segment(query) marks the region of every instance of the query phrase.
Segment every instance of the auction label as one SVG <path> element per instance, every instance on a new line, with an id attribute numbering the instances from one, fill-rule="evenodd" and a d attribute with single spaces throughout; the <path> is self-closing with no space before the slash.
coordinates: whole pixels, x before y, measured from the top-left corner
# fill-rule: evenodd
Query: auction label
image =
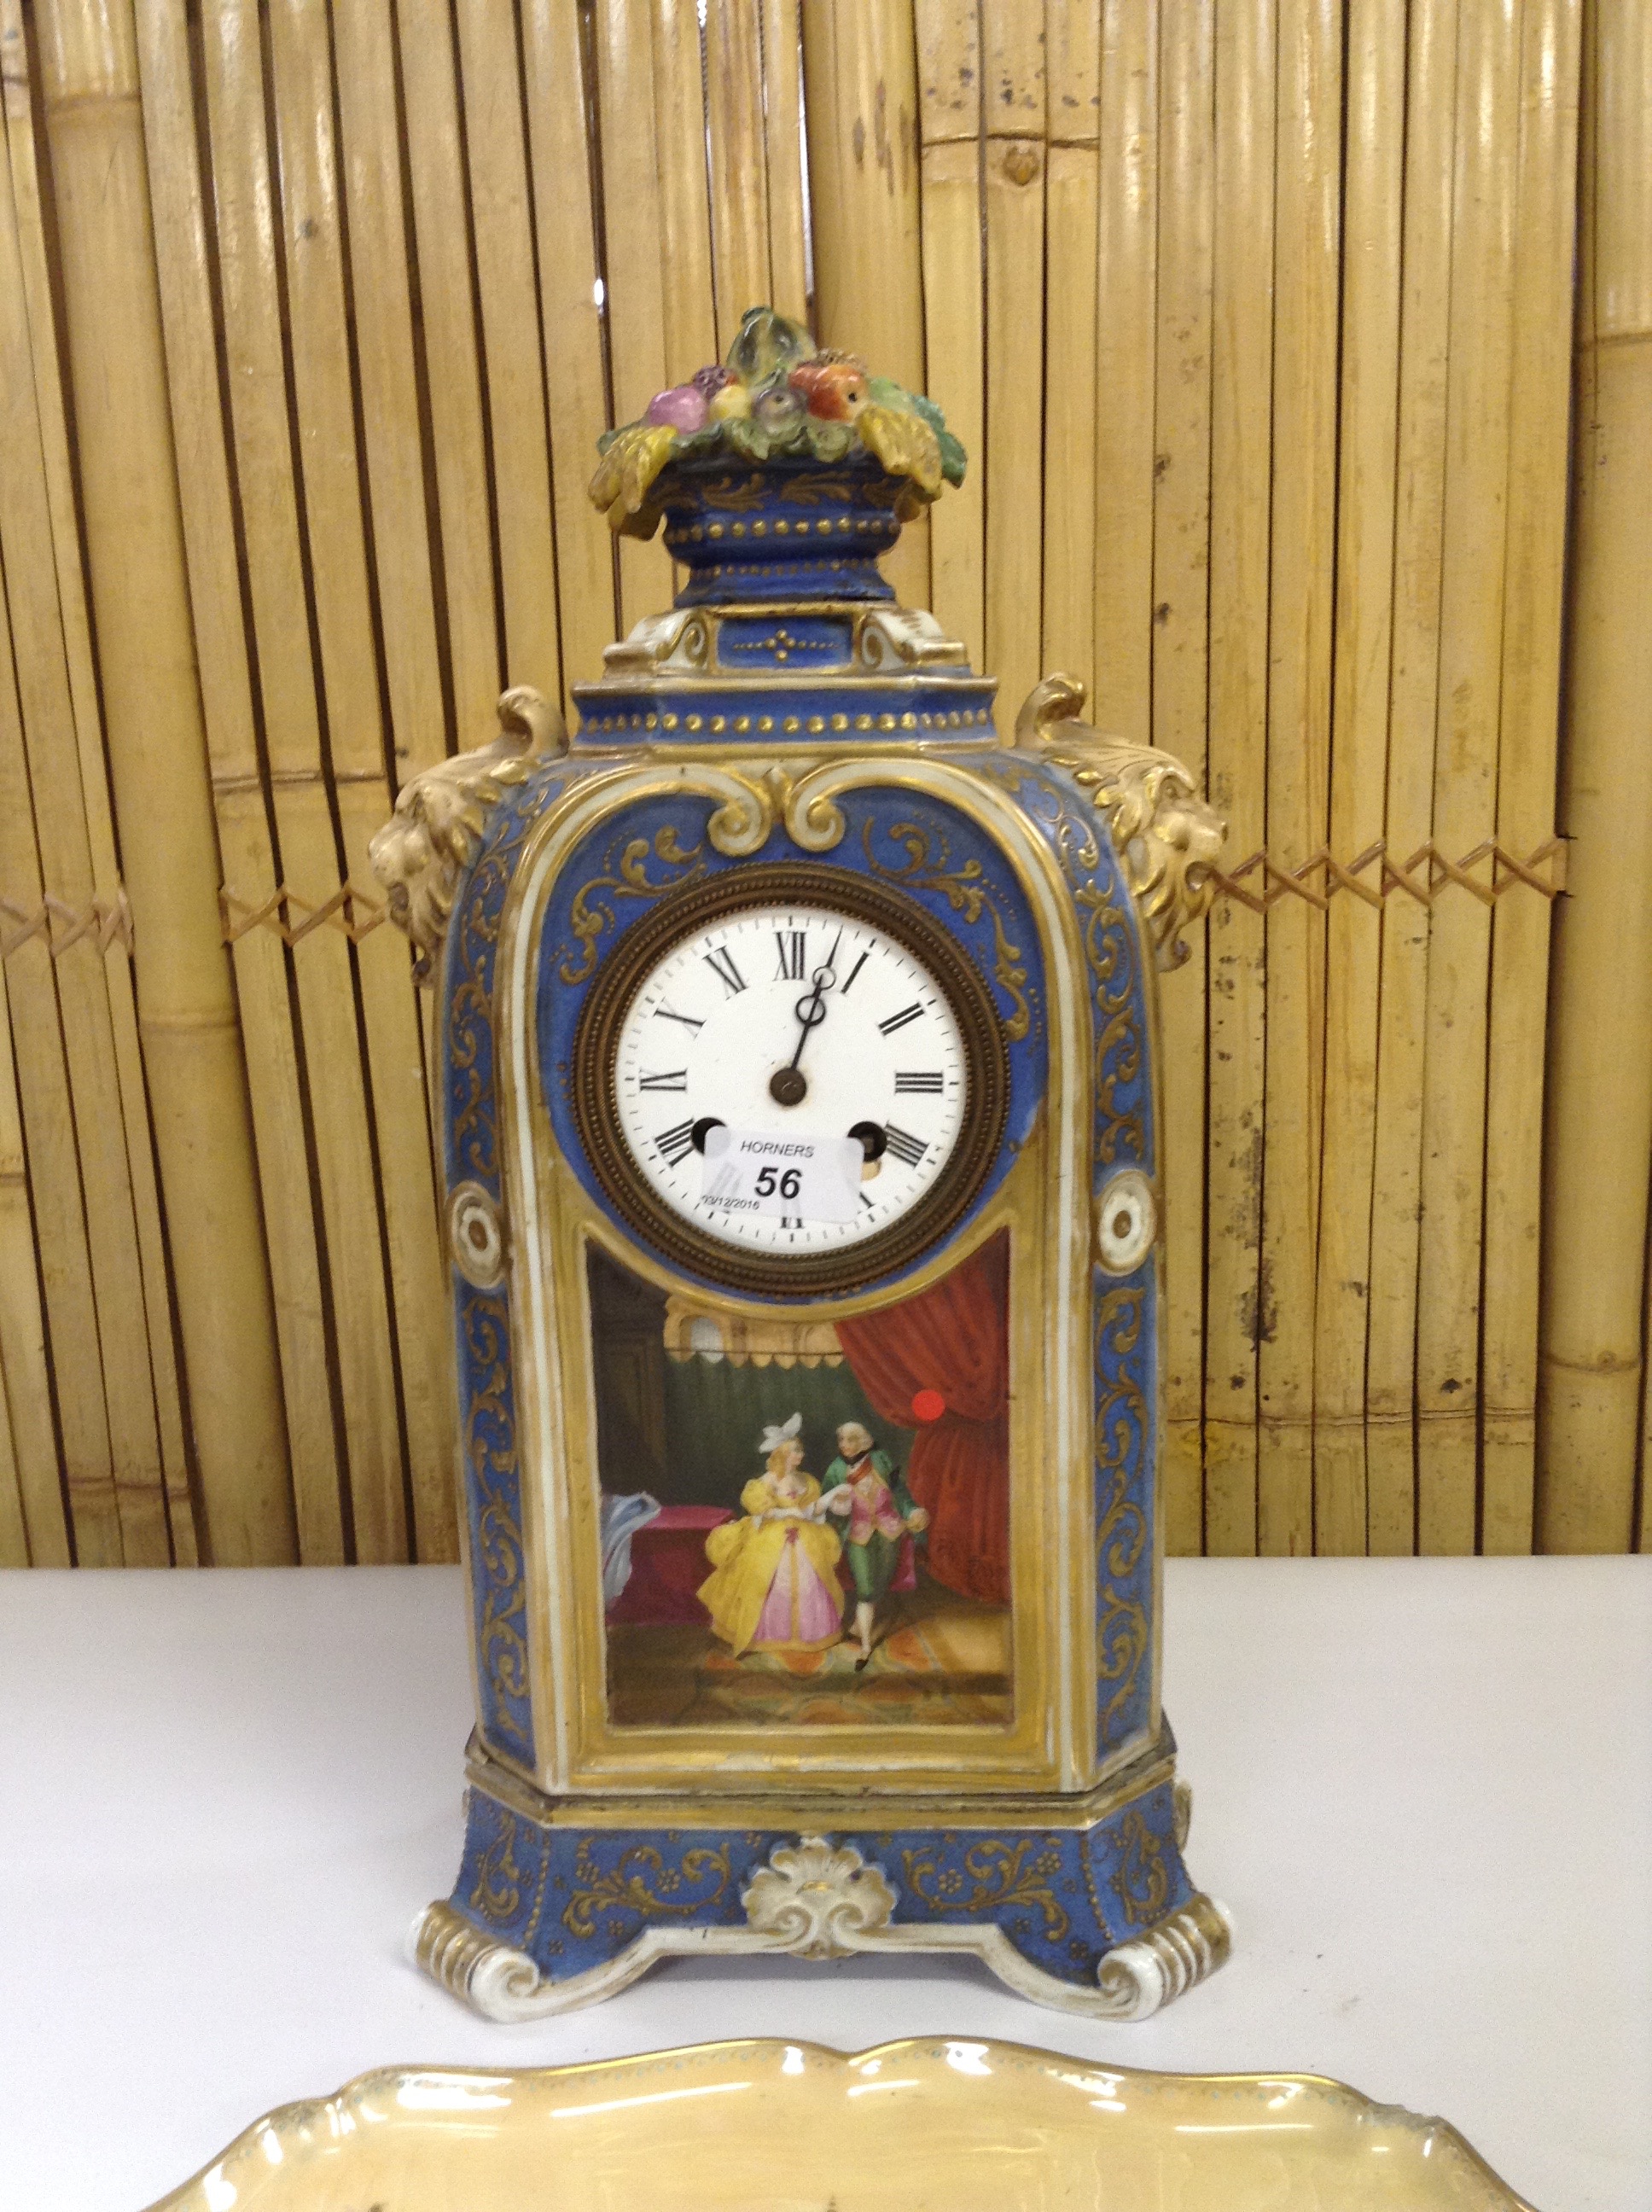
<path id="1" fill-rule="evenodd" d="M 854 1218 L 865 1152 L 859 1139 L 845 1135 L 811 1138 L 746 1131 L 719 1126 L 706 1133 L 701 1194 L 709 1201 L 730 1212 L 760 1213 L 803 1221 L 843 1222 Z"/>

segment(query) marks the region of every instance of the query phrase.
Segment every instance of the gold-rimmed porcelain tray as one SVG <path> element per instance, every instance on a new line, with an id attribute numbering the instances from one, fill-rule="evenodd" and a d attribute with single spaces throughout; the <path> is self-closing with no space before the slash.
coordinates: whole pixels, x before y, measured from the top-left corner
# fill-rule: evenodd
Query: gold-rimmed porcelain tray
<path id="1" fill-rule="evenodd" d="M 283 2106 L 259 2121 L 155 2212 L 1530 2212 L 1453 2128 L 1317 2077 L 1285 2075 L 1181 2075 L 1103 2067 L 1011 2044 L 926 2038 L 849 2055 L 781 2040 L 725 2042 L 622 2060 L 520 2072 L 404 2068 L 367 2073 L 331 2098 Z"/>

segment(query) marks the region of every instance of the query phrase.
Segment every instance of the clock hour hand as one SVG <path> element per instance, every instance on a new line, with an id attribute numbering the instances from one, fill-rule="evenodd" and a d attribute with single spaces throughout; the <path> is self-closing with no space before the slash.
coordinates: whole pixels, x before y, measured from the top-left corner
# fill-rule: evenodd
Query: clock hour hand
<path id="1" fill-rule="evenodd" d="M 798 1103 L 807 1095 L 807 1082 L 799 1067 L 801 1054 L 811 1030 L 823 1020 L 827 1011 L 823 995 L 835 983 L 834 963 L 842 937 L 841 929 L 824 964 L 814 971 L 811 991 L 796 1003 L 794 1012 L 799 1025 L 798 1039 L 791 1060 L 770 1077 L 769 1090 L 776 1103 L 787 1106 Z"/>

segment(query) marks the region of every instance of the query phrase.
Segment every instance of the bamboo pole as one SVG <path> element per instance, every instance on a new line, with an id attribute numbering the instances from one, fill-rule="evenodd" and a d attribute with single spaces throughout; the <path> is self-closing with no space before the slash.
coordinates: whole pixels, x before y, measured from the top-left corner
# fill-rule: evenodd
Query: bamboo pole
<path id="1" fill-rule="evenodd" d="M 562 677 L 556 627 L 556 574 L 553 539 L 547 524 L 551 505 L 543 366 L 537 338 L 538 284 L 513 14 L 485 0 L 459 0 L 457 8 L 481 339 L 484 357 L 506 680 L 560 696 Z"/>
<path id="2" fill-rule="evenodd" d="M 964 484 L 948 490 L 930 517 L 932 607 L 947 634 L 963 641 L 974 665 L 987 671 L 985 538 L 986 422 L 981 56 L 977 0 L 918 0 L 915 20 L 919 60 L 922 281 L 926 333 L 937 365 L 935 397 L 969 457 Z M 1005 696 L 1011 713 L 1019 705 L 1005 687 Z"/>
<path id="3" fill-rule="evenodd" d="M 1269 847 L 1291 862 L 1304 860 L 1323 842 L 1327 819 L 1339 223 L 1337 161 L 1340 101 L 1340 16 L 1327 0 L 1283 0 L 1278 35 L 1271 654 L 1267 777 Z M 1312 1442 L 1314 1276 L 1322 1104 L 1324 924 L 1318 913 L 1293 899 L 1268 915 L 1266 1142 L 1262 1272 L 1266 1307 L 1259 1353 L 1259 1549 L 1266 1553 L 1301 1554 L 1313 1550 Z"/>
<path id="4" fill-rule="evenodd" d="M 1045 252 L 1046 93 L 1042 16 L 1023 0 L 982 0 L 981 29 L 983 82 L 986 355 L 986 440 L 981 467 L 986 505 L 986 666 L 999 678 L 1006 708 L 1014 712 L 1040 679 L 1042 623 L 1043 310 Z"/>
<path id="5" fill-rule="evenodd" d="M 914 391 L 926 390 L 926 332 L 920 225 L 917 62 L 910 0 L 812 0 L 802 9 L 815 267 L 817 331 L 821 343 L 856 350 L 879 373 L 892 376 Z M 932 583 L 927 520 L 909 523 L 883 567 L 907 605 L 929 605 Z"/>
<path id="6" fill-rule="evenodd" d="M 36 1223 L 31 1207 L 5 967 L 0 964 L 0 1372 L 4 1376 L 9 1462 L 23 1524 L 26 1559 L 13 1563 L 64 1568 L 71 1563 L 71 1536 L 52 1415 L 52 1395 L 35 1247 Z"/>
<path id="7" fill-rule="evenodd" d="M 1459 21 L 1456 166 L 1434 820 L 1436 838 L 1454 854 L 1477 844 L 1494 826 L 1503 626 L 1503 572 L 1511 364 L 1512 235 L 1518 87 L 1517 23 L 1502 0 L 1463 0 Z M 1432 918 L 1424 1068 L 1422 1196 L 1417 1350 L 1418 1545 L 1424 1553 L 1473 1553 L 1476 1540 L 1486 1018 L 1491 928 L 1489 909 L 1471 897 L 1440 902 Z"/>
<path id="8" fill-rule="evenodd" d="M 1169 9 L 1160 14 L 1157 336 L 1154 346 L 1154 489 L 1151 669 L 1154 742 L 1185 763 L 1200 788 L 1205 784 L 1209 706 L 1209 605 L 1213 211 L 1214 57 L 1212 12 L 1200 9 Z M 1200 1550 L 1203 1522 L 1204 1283 L 1206 1243 L 1206 932 L 1202 925 L 1188 933 L 1190 960 L 1161 994 L 1162 1067 L 1160 1073 L 1166 1291 L 1163 1311 L 1165 1543 L 1175 1552 Z"/>
<path id="9" fill-rule="evenodd" d="M 1043 479 L 1043 668 L 1077 675 L 1094 690 L 1097 261 L 1099 210 L 1100 0 L 1046 0 L 1048 83 Z"/>
<path id="10" fill-rule="evenodd" d="M 282 231 L 322 222 L 316 199 L 300 186 L 293 208 L 275 202 L 265 133 L 265 88 L 252 0 L 228 0 L 205 21 L 203 46 L 234 458 L 240 498 L 264 740 L 282 879 L 313 904 L 331 893 L 344 872 L 325 771 L 321 716 L 329 702 L 319 692 L 310 632 L 312 593 L 338 581 L 323 562 L 315 583 L 307 577 L 300 495 L 325 510 L 337 487 L 329 483 L 322 412 L 310 421 L 302 482 L 295 475 L 282 325 L 282 276 L 291 271 L 295 360 L 302 348 L 309 270 L 282 258 Z M 349 1515 L 296 1468 L 301 1549 L 307 1563 L 355 1555 L 371 1560 L 404 1557 L 403 1464 L 382 1249 L 349 946 L 336 928 L 316 928 L 294 948 L 293 964 L 326 1252 L 332 1353 L 337 1361 Z M 335 700 L 332 735 L 347 761 L 354 739 L 343 694 Z M 290 130 L 281 152 L 299 153 Z M 321 404 L 307 380 L 306 403 Z M 354 710 L 377 714 L 375 700 Z"/>
<path id="11" fill-rule="evenodd" d="M 0 163 L 0 560 L 3 560 L 26 798 L 32 806 L 39 890 L 75 914 L 89 913 L 95 892 L 62 615 L 52 548 L 52 526 L 36 385 L 58 371 L 51 329 L 30 331 L 10 165 Z M 135 1212 L 131 1188 L 106 971 L 94 938 L 65 946 L 52 965 L 60 1034 L 67 1073 L 97 1323 L 99 1370 L 109 1431 L 117 1556 L 126 1565 L 167 1565 L 170 1548 Z M 32 336 L 52 348 L 44 362 L 31 359 Z"/>
<path id="12" fill-rule="evenodd" d="M 1387 760 L 1392 640 L 1405 89 L 1405 0 L 1355 0 L 1348 18 L 1339 472 L 1329 836 L 1332 853 L 1350 860 L 1373 842 L 1382 817 Z M 1324 1122 L 1315 1316 L 1314 1513 L 1316 1552 L 1358 1555 L 1367 1549 L 1365 1382 L 1376 1101 L 1381 909 L 1347 894 L 1334 900 L 1327 917 Z"/>
<path id="13" fill-rule="evenodd" d="M 699 23 L 695 0 L 647 0 L 653 14 L 652 52 L 654 78 L 654 144 L 660 220 L 657 249 L 661 283 L 665 377 L 671 386 L 684 381 L 717 356 L 717 320 L 714 308 L 711 207 L 707 162 L 707 117 Z"/>
<path id="14" fill-rule="evenodd" d="M 1095 688 L 1091 719 L 1105 732 L 1141 744 L 1151 739 L 1152 563 L 1157 234 L 1157 211 L 1159 8 L 1157 0 L 1103 0 L 1099 159 L 1095 546 Z"/>
<path id="15" fill-rule="evenodd" d="M 22 1115 L 39 1273 L 55 1366 L 72 1346 L 92 1352 L 87 1388 L 63 1391 L 59 1405 L 65 1492 L 76 1560 L 92 1566 L 122 1565 L 123 1551 L 110 1432 L 100 1365 L 94 1364 L 98 1339 L 94 1284 L 76 1148 L 70 1084 L 49 944 L 38 934 L 13 949 L 6 963 L 14 1059 Z M 43 890 L 5 592 L 0 588 L 0 869 L 13 902 L 30 914 L 40 909 Z M 8 1294 L 20 1311 L 26 1307 L 27 1286 L 20 1282 Z"/>
<path id="16" fill-rule="evenodd" d="M 489 432 L 483 406 L 477 308 L 471 246 L 470 196 L 458 91 L 455 32 L 447 0 L 397 0 L 396 20 L 416 253 L 412 299 L 422 345 L 422 372 L 436 488 L 441 583 L 437 605 L 451 671 L 452 735 L 461 745 L 477 743 L 494 723 L 495 703 L 507 678 L 493 554 L 494 484 L 489 465 Z"/>
<path id="17" fill-rule="evenodd" d="M 295 399 L 303 431 L 303 508 L 323 683 L 327 770 L 345 880 L 364 886 L 373 880 L 367 844 L 391 809 L 375 647 L 375 598 L 369 581 L 350 366 L 349 325 L 372 319 L 380 301 L 347 302 L 338 158 L 332 135 L 331 58 L 325 0 L 279 0 L 270 9 L 287 293 Z M 417 1006 L 407 949 L 390 930 L 363 936 L 353 957 L 367 1059 L 371 1139 L 389 1267 L 395 1365 L 388 1379 L 391 1407 L 399 1399 L 398 1447 L 351 1478 L 357 1558 L 388 1563 L 414 1556 L 451 1559 L 457 1549 L 451 1482 L 455 1441 L 447 1377 L 446 1278 L 425 1112 Z M 377 403 L 379 438 L 417 448 L 418 423 L 410 375 L 392 386 L 380 374 L 362 392 Z M 413 710 L 423 720 L 425 756 L 441 757 L 432 694 L 424 688 Z M 371 352 L 387 346 L 392 333 L 383 314 Z M 415 410 L 399 419 L 386 411 L 398 401 Z"/>
<path id="18" fill-rule="evenodd" d="M 1239 860 L 1262 847 L 1266 836 L 1269 521 L 1272 451 L 1274 85 L 1276 24 L 1270 0 L 1218 12 L 1216 32 L 1217 108 L 1214 187 L 1208 786 L 1213 803 L 1229 823 L 1229 854 Z M 1254 1554 L 1257 1539 L 1257 1349 L 1269 1312 L 1260 1265 L 1265 1089 L 1266 926 L 1262 917 L 1232 902 L 1218 902 L 1208 926 L 1208 1115 L 1204 1548 L 1218 1554 Z"/>
<path id="19" fill-rule="evenodd" d="M 124 896 L 117 855 L 64 400 L 62 362 L 55 318 L 28 83 L 21 67 L 27 53 L 17 0 L 0 0 L 0 39 L 9 39 L 15 64 L 4 84 L 9 146 L 31 345 L 42 369 L 34 377 L 35 405 L 45 470 L 57 601 L 79 767 L 79 810 L 88 841 L 94 896 L 112 910 Z M 137 1246 L 149 1374 L 173 1560 L 182 1566 L 196 1565 L 198 1551 L 174 1338 L 175 1316 L 161 1216 L 160 1198 L 129 946 L 118 938 L 104 950 L 102 977 L 115 1065 L 125 1167 Z"/>
<path id="20" fill-rule="evenodd" d="M 224 886 L 244 910 L 271 908 L 281 881 L 260 766 L 241 587 L 240 554 L 222 410 L 208 243 L 197 161 L 175 159 L 174 149 L 196 143 L 195 94 L 183 0 L 140 0 L 137 30 L 149 153 L 149 177 L 182 518 Z M 236 936 L 232 956 L 246 1056 L 291 1461 L 300 1556 L 311 1564 L 340 1563 L 344 1556 L 340 1498 L 344 1476 L 336 1386 L 329 1367 L 324 1242 L 300 1070 L 288 956 L 273 929 L 253 926 Z"/>
<path id="21" fill-rule="evenodd" d="M 5 1383 L 3 1366 L 0 1364 L 0 1568 L 16 1569 L 27 1567 L 30 1561 L 21 1478 L 11 1433 L 9 1394 Z"/>
<path id="22" fill-rule="evenodd" d="M 410 273 L 411 240 L 402 192 L 401 143 L 396 100 L 395 48 L 389 0 L 355 0 L 332 13 L 340 131 L 337 184 L 349 240 L 349 340 L 359 372 L 361 430 L 370 517 L 374 604 L 382 636 L 385 691 L 398 779 L 443 759 L 449 750 L 431 568 L 430 533 Z"/>
<path id="23" fill-rule="evenodd" d="M 1410 21 L 1402 272 L 1394 628 L 1385 832 L 1389 850 L 1403 860 L 1427 842 L 1432 828 L 1445 471 L 1449 303 L 1451 293 L 1457 12 L 1453 0 L 1415 0 Z M 1423 1070 L 1430 911 L 1400 893 L 1388 901 L 1383 912 L 1367 1373 L 1368 1547 L 1374 1553 L 1410 1553 L 1416 1547 L 1417 1511 L 1414 1385 L 1421 1177 Z"/>
<path id="24" fill-rule="evenodd" d="M 269 1278 L 258 1210 L 251 1124 L 229 969 L 216 928 L 217 869 L 169 428 L 131 6 L 126 0 L 50 0 L 38 10 L 84 511 L 110 756 L 137 941 L 140 1018 L 178 1297 L 191 1419 L 212 1556 L 222 1563 L 288 1553 L 292 1527 Z"/>
<path id="25" fill-rule="evenodd" d="M 1579 0 L 1531 0 L 1522 12 L 1519 143 L 1514 256 L 1514 353 L 1497 805 L 1497 836 L 1504 849 L 1523 857 L 1553 835 L 1565 545 L 1573 250 L 1576 219 Z M 1534 1533 L 1541 1153 L 1531 1133 L 1541 1127 L 1551 921 L 1548 901 L 1510 894 L 1493 911 L 1487 1100 L 1480 1547 L 1486 1553 L 1530 1553 Z"/>
<path id="26" fill-rule="evenodd" d="M 715 359 L 726 355 L 746 307 L 771 300 L 770 226 L 763 106 L 763 61 L 761 17 L 752 0 L 707 10 L 704 15 L 705 106 L 701 158 L 708 172 L 715 337 Z"/>
<path id="27" fill-rule="evenodd" d="M 665 321 L 660 260 L 663 213 L 655 156 L 656 119 L 652 14 L 632 0 L 596 0 L 592 33 L 598 70 L 604 285 L 614 422 L 623 423 L 641 416 L 653 393 L 667 384 Z M 640 618 L 669 607 L 672 594 L 671 568 L 662 545 L 623 538 L 617 542 L 622 631 L 629 631 Z"/>
<path id="28" fill-rule="evenodd" d="M 762 54 L 765 163 L 769 214 L 770 299 L 777 311 L 805 325 L 811 320 L 805 257 L 805 197 L 804 168 L 800 0 L 759 0 Z"/>
<path id="29" fill-rule="evenodd" d="M 612 541 L 607 522 L 586 495 L 598 434 L 606 418 L 601 318 L 595 291 L 598 264 L 587 146 L 585 71 L 577 0 L 529 0 L 523 18 L 524 81 L 529 116 L 531 177 L 539 255 L 540 332 L 546 362 L 565 709 L 571 705 L 568 685 L 601 676 L 603 650 L 615 635 L 617 618 Z M 481 740 L 479 731 L 465 733 L 466 744 Z"/>
<path id="30" fill-rule="evenodd" d="M 1637 1447 L 1642 1417 L 1648 1170 L 1652 1147 L 1652 781 L 1643 771 L 1652 672 L 1652 531 L 1644 465 L 1652 425 L 1652 10 L 1594 6 L 1583 30 L 1581 285 L 1572 574 L 1559 820 L 1570 842 L 1567 891 L 1557 920 L 1545 1160 L 1546 1261 L 1542 1304 L 1537 1535 L 1545 1552 L 1625 1550 L 1634 1539 Z"/>

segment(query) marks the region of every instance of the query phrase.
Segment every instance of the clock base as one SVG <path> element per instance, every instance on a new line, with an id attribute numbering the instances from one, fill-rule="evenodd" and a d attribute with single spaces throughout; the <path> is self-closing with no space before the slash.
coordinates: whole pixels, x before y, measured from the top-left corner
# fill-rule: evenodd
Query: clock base
<path id="1" fill-rule="evenodd" d="M 1229 1956 L 1231 1928 L 1224 1909 L 1192 1886 L 1181 1856 L 1187 1801 L 1165 1757 L 1155 1755 L 1135 1789 L 1113 1790 L 1097 1818 L 1075 1821 L 1073 1800 L 1018 1801 L 1012 1812 L 949 1807 L 947 1826 L 868 1824 L 864 1798 L 854 1828 L 728 1826 L 661 1824 L 659 1805 L 602 1806 L 603 1825 L 580 1826 L 513 1778 L 473 1760 L 464 1861 L 452 1897 L 426 1907 L 408 1934 L 409 1958 L 486 2018 L 512 2023 L 574 2009 L 616 1994 L 665 1956 L 777 1953 L 821 1960 L 856 1953 L 951 1953 L 977 1956 L 1017 1994 L 1058 2009 L 1119 2021 L 1143 2019 L 1215 1971 Z"/>

